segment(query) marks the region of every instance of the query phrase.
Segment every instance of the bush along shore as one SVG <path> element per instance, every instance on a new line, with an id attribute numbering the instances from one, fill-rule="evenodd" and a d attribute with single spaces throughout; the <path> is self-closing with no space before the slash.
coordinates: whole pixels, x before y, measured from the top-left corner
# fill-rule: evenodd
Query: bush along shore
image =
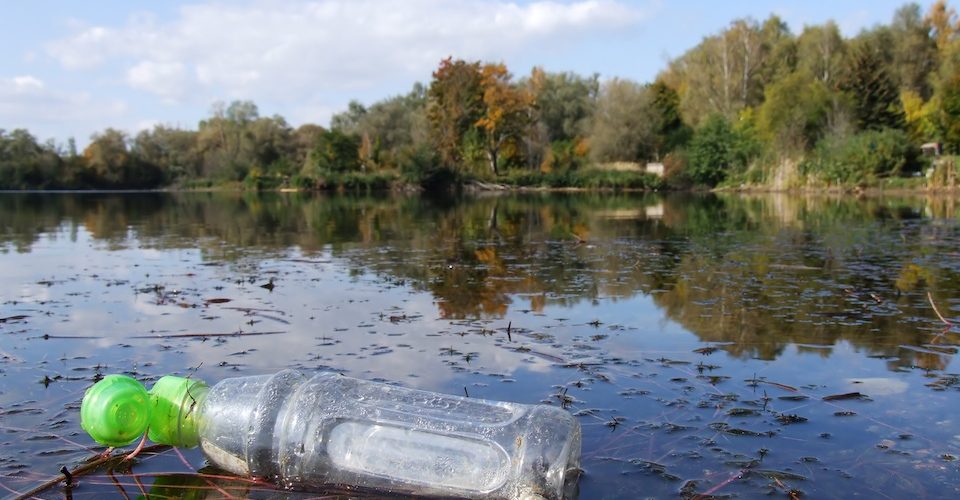
<path id="1" fill-rule="evenodd" d="M 353 101 L 326 126 L 307 123 L 293 128 L 282 116 L 263 116 L 252 101 L 217 102 L 194 130 L 161 125 L 132 135 L 112 127 L 93 135 L 81 150 L 72 138 L 65 143 L 42 142 L 25 129 L 0 130 L 0 189 L 177 189 L 216 188 L 366 191 L 392 189 L 441 190 L 459 186 L 537 189 L 735 189 L 774 190 L 957 189 L 960 142 L 960 20 L 951 5 L 941 0 L 926 7 L 909 3 L 891 14 L 891 21 L 846 38 L 833 21 L 795 31 L 774 14 L 764 20 L 737 19 L 667 64 L 652 82 L 642 83 L 615 77 L 546 71 L 538 67 L 515 77 L 504 64 L 443 58 L 426 84 L 416 83 L 409 92 L 366 105 Z"/>

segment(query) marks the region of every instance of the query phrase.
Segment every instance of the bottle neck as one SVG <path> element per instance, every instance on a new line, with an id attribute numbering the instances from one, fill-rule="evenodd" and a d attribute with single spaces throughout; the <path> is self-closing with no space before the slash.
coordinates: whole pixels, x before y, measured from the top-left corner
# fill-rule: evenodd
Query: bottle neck
<path id="1" fill-rule="evenodd" d="M 203 404 L 210 389 L 204 382 L 194 379 L 171 376 L 166 376 L 157 381 L 149 393 L 154 407 L 151 414 L 148 436 L 152 442 L 180 447 L 196 447 L 199 443 L 199 434 L 203 411 Z"/>

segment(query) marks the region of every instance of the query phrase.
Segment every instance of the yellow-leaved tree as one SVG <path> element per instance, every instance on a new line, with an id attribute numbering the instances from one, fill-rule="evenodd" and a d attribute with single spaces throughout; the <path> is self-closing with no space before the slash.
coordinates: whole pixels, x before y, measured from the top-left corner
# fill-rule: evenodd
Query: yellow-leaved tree
<path id="1" fill-rule="evenodd" d="M 516 146 L 532 117 L 533 94 L 511 82 L 511 76 L 504 64 L 485 64 L 481 70 L 481 86 L 483 93 L 482 101 L 483 105 L 481 117 L 477 120 L 476 125 L 483 133 L 485 151 L 492 173 L 497 176 L 505 147 L 512 146 L 511 151 L 517 151 Z"/>

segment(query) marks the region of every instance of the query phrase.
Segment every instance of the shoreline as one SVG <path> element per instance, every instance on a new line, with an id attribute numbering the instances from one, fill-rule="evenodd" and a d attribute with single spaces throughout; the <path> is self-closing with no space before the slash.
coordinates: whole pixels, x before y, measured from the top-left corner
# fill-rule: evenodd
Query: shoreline
<path id="1" fill-rule="evenodd" d="M 948 187 L 861 187 L 857 186 L 816 188 L 805 187 L 782 189 L 770 187 L 755 186 L 673 189 L 659 189 L 620 187 L 575 187 L 519 186 L 496 183 L 475 181 L 454 187 L 453 191 L 459 190 L 466 193 L 493 193 L 497 192 L 512 193 L 693 193 L 697 194 L 710 193 L 816 195 L 835 195 L 856 197 L 890 195 L 896 196 L 913 195 L 960 195 L 960 186 Z M 123 194 L 146 193 L 209 193 L 226 192 L 249 193 L 307 193 L 346 194 L 360 192 L 418 194 L 424 194 L 423 188 L 405 185 L 386 189 L 376 189 L 366 190 L 312 189 L 285 187 L 270 189 L 245 189 L 239 186 L 226 185 L 205 187 L 169 187 L 149 189 L 82 189 L 18 190 L 0 189 L 0 194 Z"/>

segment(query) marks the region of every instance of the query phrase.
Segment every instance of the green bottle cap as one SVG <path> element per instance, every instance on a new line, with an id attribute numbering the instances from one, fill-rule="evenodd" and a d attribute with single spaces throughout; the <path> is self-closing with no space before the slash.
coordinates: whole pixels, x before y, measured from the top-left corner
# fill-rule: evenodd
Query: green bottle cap
<path id="1" fill-rule="evenodd" d="M 116 447 L 130 444 L 147 432 L 150 440 L 156 443 L 182 447 L 193 447 L 199 445 L 199 406 L 209 390 L 208 386 L 199 380 L 173 376 L 165 376 L 158 380 L 149 392 L 134 378 L 123 375 L 108 375 L 87 390 L 81 405 L 81 426 L 96 442 L 109 446 Z"/>
<path id="2" fill-rule="evenodd" d="M 205 383 L 199 380 L 173 376 L 164 376 L 156 382 L 150 392 L 153 408 L 148 431 L 148 436 L 152 442 L 181 447 L 193 447 L 199 445 L 199 431 L 198 418 L 200 411 L 199 406 L 209 389 Z"/>
<path id="3" fill-rule="evenodd" d="M 81 403 L 81 426 L 96 442 L 113 447 L 122 446 L 132 443 L 144 433 L 150 421 L 150 397 L 142 384 L 131 377 L 123 375 L 108 375 L 87 390 Z"/>

